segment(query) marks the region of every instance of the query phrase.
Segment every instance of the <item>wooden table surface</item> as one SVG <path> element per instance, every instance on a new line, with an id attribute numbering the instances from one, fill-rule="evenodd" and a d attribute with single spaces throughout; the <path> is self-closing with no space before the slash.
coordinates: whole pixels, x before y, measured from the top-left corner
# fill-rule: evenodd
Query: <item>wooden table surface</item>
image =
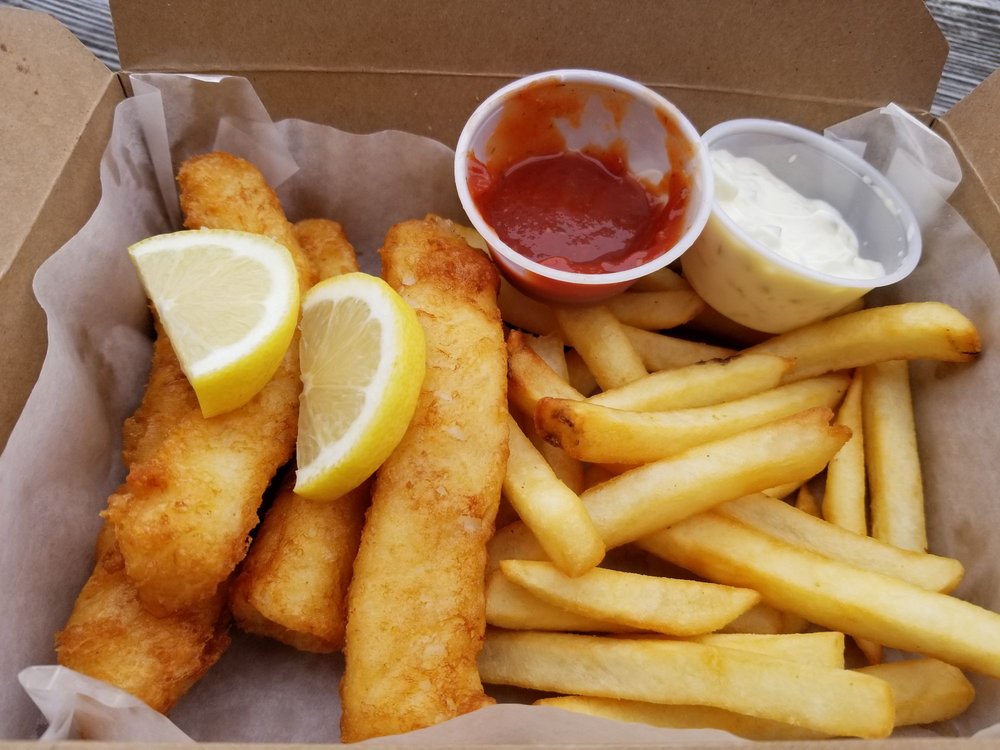
<path id="1" fill-rule="evenodd" d="M 932 110 L 936 115 L 946 111 L 1000 65 L 1000 0 L 924 0 L 944 33 L 950 45 L 950 52 Z M 118 58 L 107 0 L 0 0 L 0 4 L 44 10 L 55 16 L 80 38 L 103 62 L 113 69 L 119 68 Z"/>

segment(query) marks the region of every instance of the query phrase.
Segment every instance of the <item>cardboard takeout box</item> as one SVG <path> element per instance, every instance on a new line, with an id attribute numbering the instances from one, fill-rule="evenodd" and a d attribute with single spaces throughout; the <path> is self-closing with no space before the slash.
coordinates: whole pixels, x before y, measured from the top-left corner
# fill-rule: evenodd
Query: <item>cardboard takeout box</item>
<path id="1" fill-rule="evenodd" d="M 275 120 L 293 116 L 360 133 L 392 128 L 428 136 L 450 145 L 478 101 L 516 76 L 557 67 L 592 67 L 640 79 L 673 101 L 701 128 L 739 116 L 773 117 L 818 129 L 893 101 L 931 126 L 955 147 L 965 176 L 952 202 L 1000 260 L 1000 145 L 994 124 L 1000 112 L 1000 74 L 995 74 L 942 119 L 928 114 L 946 53 L 945 42 L 920 0 L 876 3 L 819 0 L 809 3 L 704 3 L 699 0 L 638 0 L 623 4 L 594 0 L 560 3 L 531 0 L 442 0 L 432 4 L 377 0 L 331 4 L 178 0 L 169 4 L 112 2 L 122 66 L 129 72 L 233 73 L 248 78 Z M 0 13 L 0 189 L 6 209 L 0 232 L 0 446 L 5 444 L 37 376 L 46 350 L 45 319 L 30 289 L 35 269 L 85 223 L 100 199 L 99 164 L 118 103 L 131 94 L 128 77 L 101 66 L 59 23 L 44 15 L 2 7 Z M 39 653 L 36 662 L 52 661 L 52 653 Z M 0 524 L 5 504 L 16 499 L 0 497 Z M 68 612 L 69 601 L 50 604 Z M 941 748 L 952 740 L 928 740 Z"/>

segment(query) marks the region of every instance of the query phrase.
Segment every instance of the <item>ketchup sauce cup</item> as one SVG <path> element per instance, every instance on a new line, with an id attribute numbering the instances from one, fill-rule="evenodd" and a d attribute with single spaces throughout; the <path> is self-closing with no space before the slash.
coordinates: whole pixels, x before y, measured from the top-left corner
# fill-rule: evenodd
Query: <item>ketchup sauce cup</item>
<path id="1" fill-rule="evenodd" d="M 787 123 L 758 119 L 726 121 L 708 130 L 703 136 L 710 153 L 726 152 L 736 158 L 751 158 L 803 198 L 822 201 L 832 207 L 857 238 L 857 254 L 863 262 L 874 261 L 883 268 L 866 277 L 845 276 L 838 265 L 819 266 L 805 254 L 794 259 L 773 250 L 726 212 L 718 199 L 702 234 L 681 260 L 685 277 L 709 305 L 731 320 L 760 331 L 777 334 L 833 315 L 872 289 L 899 282 L 913 271 L 921 255 L 921 232 L 912 211 L 893 184 L 873 166 L 842 146 L 820 134 Z M 774 223 L 773 231 L 783 232 L 781 211 L 760 214 L 758 225 Z M 719 200 L 727 190 L 727 179 L 715 179 Z M 746 209 L 741 219 L 753 222 Z"/>
<path id="2" fill-rule="evenodd" d="M 459 138 L 455 160 L 455 178 L 460 200 L 473 226 L 483 236 L 499 269 L 513 285 L 532 297 L 567 305 L 595 303 L 625 290 L 638 279 L 671 263 L 687 250 L 701 232 L 712 208 L 713 180 L 707 150 L 693 125 L 667 100 L 637 82 L 604 72 L 568 69 L 539 73 L 514 81 L 487 98 L 470 117 Z"/>

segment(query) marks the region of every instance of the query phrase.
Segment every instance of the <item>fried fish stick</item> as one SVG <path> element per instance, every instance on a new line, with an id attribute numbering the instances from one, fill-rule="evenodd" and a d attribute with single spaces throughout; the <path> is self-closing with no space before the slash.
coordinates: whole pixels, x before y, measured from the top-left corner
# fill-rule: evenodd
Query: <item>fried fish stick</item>
<path id="1" fill-rule="evenodd" d="M 275 639 L 302 651 L 328 653 L 340 650 L 343 646 L 346 617 L 346 596 L 353 562 L 358 548 L 369 495 L 368 482 L 333 502 L 315 502 L 293 493 L 294 471 L 289 471 L 253 542 L 230 591 L 230 604 L 235 621 L 242 630 Z"/>
<path id="2" fill-rule="evenodd" d="M 323 653 L 340 650 L 343 646 L 346 617 L 346 596 L 369 497 L 369 487 L 367 483 L 333 502 L 314 502 L 293 493 L 294 472 L 288 472 L 253 542 L 230 591 L 230 603 L 236 623 L 244 631 L 274 638 L 300 650 Z M 321 279 L 358 270 L 355 253 L 338 223 L 322 219 L 310 219 L 295 223 L 294 232 L 304 252 Z"/>
<path id="3" fill-rule="evenodd" d="M 135 418 L 143 423 L 125 427 L 139 434 L 127 480 L 110 499 L 105 516 L 114 527 L 127 575 L 135 583 L 141 602 L 154 614 L 163 615 L 190 607 L 211 598 L 244 557 L 263 493 L 279 467 L 290 459 L 296 439 L 299 390 L 298 348 L 294 340 L 272 380 L 250 402 L 231 412 L 206 419 L 165 335 L 158 331 L 149 386 Z M 186 226 L 235 229 L 267 234 L 288 248 L 300 272 L 300 283 L 305 289 L 313 280 L 312 271 L 273 192 L 254 165 L 227 154 L 215 153 L 192 158 L 182 166 L 178 178 Z"/>
<path id="4" fill-rule="evenodd" d="M 402 441 L 378 472 L 349 594 L 344 676 L 341 685 L 341 740 L 354 741 L 423 728 L 492 703 L 483 690 L 476 664 L 485 630 L 484 578 L 487 542 L 492 533 L 507 458 L 506 357 L 497 297 L 498 276 L 486 257 L 428 221 L 409 221 L 391 228 L 381 252 L 385 279 L 416 310 L 427 341 L 427 368 L 415 415 Z"/>
<path id="5" fill-rule="evenodd" d="M 136 696 L 161 713 L 167 713 L 176 702 L 219 658 L 229 643 L 227 631 L 229 619 L 222 592 L 186 611 L 159 618 L 152 615 L 140 604 L 134 586 L 126 576 L 122 559 L 115 541 L 113 528 L 106 523 L 98 537 L 96 566 L 78 598 L 66 626 L 55 638 L 59 664 L 111 684 Z"/>

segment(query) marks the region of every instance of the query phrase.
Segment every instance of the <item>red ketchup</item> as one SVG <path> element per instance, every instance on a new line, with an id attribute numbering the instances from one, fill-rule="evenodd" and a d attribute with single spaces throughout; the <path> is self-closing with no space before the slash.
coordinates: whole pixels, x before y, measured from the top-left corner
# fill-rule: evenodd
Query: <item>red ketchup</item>
<path id="1" fill-rule="evenodd" d="M 670 249 L 684 231 L 684 215 L 690 191 L 690 178 L 682 165 L 690 156 L 690 147 L 666 113 L 659 116 L 667 132 L 665 147 L 672 169 L 656 184 L 635 178 L 627 169 L 627 145 L 619 138 L 603 148 L 588 147 L 585 151 L 571 151 L 555 122 L 561 119 L 575 126 L 593 90 L 581 85 L 545 80 L 516 94 L 505 105 L 500 122 L 487 144 L 485 162 L 470 155 L 468 181 L 470 192 L 482 216 L 509 247 L 533 261 L 557 269 L 580 273 L 608 273 L 638 267 Z M 619 125 L 628 102 L 623 95 L 601 91 L 601 102 Z"/>

